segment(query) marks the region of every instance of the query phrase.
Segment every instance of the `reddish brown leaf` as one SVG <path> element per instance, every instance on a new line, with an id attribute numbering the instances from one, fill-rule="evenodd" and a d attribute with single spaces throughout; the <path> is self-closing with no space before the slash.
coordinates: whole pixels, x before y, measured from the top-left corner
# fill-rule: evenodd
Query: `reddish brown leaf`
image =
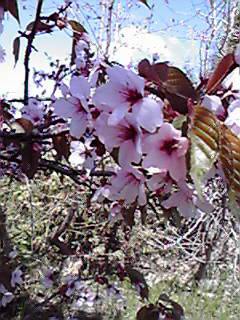
<path id="1" fill-rule="evenodd" d="M 9 111 L 11 107 L 10 105 L 2 100 L 0 100 L 0 118 L 1 118 L 0 122 L 4 121 L 8 121 L 14 118 L 12 114 Z"/>
<path id="2" fill-rule="evenodd" d="M 138 65 L 138 70 L 140 75 L 146 79 L 153 82 L 157 84 L 161 84 L 163 82 L 167 81 L 168 73 L 168 67 L 167 63 L 159 63 L 153 64 L 151 65 L 149 61 L 147 59 L 143 59 Z"/>
<path id="3" fill-rule="evenodd" d="M 218 87 L 228 74 L 232 72 L 237 66 L 237 65 L 234 59 L 234 54 L 230 53 L 223 57 L 221 61 L 218 64 L 215 70 L 209 79 L 207 83 L 206 89 L 206 93 L 208 94 L 212 94 L 216 91 Z"/>
<path id="4" fill-rule="evenodd" d="M 63 156 L 66 160 L 67 160 L 70 154 L 70 145 L 67 137 L 66 134 L 61 135 L 55 136 L 51 139 L 53 140 L 53 145 L 57 153 L 57 159 L 60 160 L 61 160 Z"/>
<path id="5" fill-rule="evenodd" d="M 48 20 L 51 21 L 57 22 L 57 21 L 59 18 L 59 13 L 55 12 L 53 13 L 52 14 L 48 16 Z"/>
<path id="6" fill-rule="evenodd" d="M 142 299 L 148 299 L 149 297 L 149 291 L 148 286 L 144 277 L 139 271 L 135 269 L 128 265 L 126 265 L 125 269 L 132 284 L 133 285 L 138 288 L 138 290 Z"/>
<path id="7" fill-rule="evenodd" d="M 71 27 L 73 31 L 72 51 L 71 54 L 71 65 L 73 65 L 75 61 L 76 55 L 75 51 L 75 47 L 77 43 L 77 41 L 82 37 L 80 36 L 84 33 L 87 33 L 86 29 L 78 22 L 73 20 L 69 20 L 68 22 Z"/>
<path id="8" fill-rule="evenodd" d="M 240 198 L 239 193 L 240 195 L 240 139 L 228 128 L 223 124 L 221 129 L 220 150 L 220 159 L 222 166 L 224 172 L 228 182 L 230 188 L 235 194 L 238 199 Z"/>
<path id="9" fill-rule="evenodd" d="M 72 29 L 75 33 L 87 33 L 86 29 L 84 28 L 82 24 L 81 24 L 77 21 L 73 20 L 69 20 L 68 22 L 70 25 Z"/>
<path id="10" fill-rule="evenodd" d="M 19 58 L 20 46 L 20 38 L 18 37 L 16 37 L 13 42 L 13 53 L 15 61 L 15 67 L 17 63 Z"/>
<path id="11" fill-rule="evenodd" d="M 160 89 L 160 92 L 162 89 L 165 94 L 165 96 L 171 104 L 172 108 L 182 114 L 184 114 L 188 113 L 188 100 L 191 99 L 194 101 L 198 100 L 197 99 L 197 95 L 196 91 L 193 86 L 192 83 L 185 74 L 184 72 L 183 72 L 179 69 L 175 67 L 169 67 L 168 70 L 168 75 L 167 80 Z"/>
<path id="12" fill-rule="evenodd" d="M 22 171 L 26 174 L 28 178 L 33 178 L 38 168 L 38 164 L 40 157 L 41 153 L 40 152 L 33 143 L 26 143 L 23 147 L 21 151 L 22 157 L 22 161 L 21 165 Z"/>
<path id="13" fill-rule="evenodd" d="M 51 33 L 54 26 L 52 25 L 50 25 L 40 21 L 38 21 L 37 24 L 36 29 L 36 33 L 40 32 L 44 32 Z M 34 21 L 30 23 L 29 23 L 26 28 L 27 31 L 32 31 L 33 27 L 35 23 L 35 21 Z"/>
<path id="14" fill-rule="evenodd" d="M 56 26 L 61 30 L 65 28 L 66 26 L 66 21 L 64 19 L 60 18 L 56 21 Z"/>
<path id="15" fill-rule="evenodd" d="M 23 118 L 18 118 L 20 119 L 16 119 L 14 123 L 11 124 L 11 126 L 16 132 L 17 133 L 24 133 L 29 134 L 31 133 L 33 129 L 33 125 L 31 121 L 27 119 Z"/>
<path id="16" fill-rule="evenodd" d="M 178 112 L 184 114 L 188 113 L 188 108 L 189 98 L 193 101 L 197 101 L 197 93 L 188 77 L 179 69 L 175 67 L 170 67 L 165 63 L 157 63 L 151 65 L 146 58 L 139 63 L 138 68 L 139 74 L 146 79 L 152 82 L 158 86 L 158 95 L 162 98 L 166 98 L 169 102 L 173 110 Z"/>
<path id="17" fill-rule="evenodd" d="M 54 238 L 49 239 L 49 242 L 54 245 L 58 247 L 60 251 L 61 254 L 69 256 L 74 254 L 75 253 L 73 249 L 66 243 L 62 241 L 61 242 L 58 238 L 54 237 Z"/>
<path id="18" fill-rule="evenodd" d="M 137 0 L 142 3 L 150 9 L 151 9 L 147 1 L 148 0 Z"/>
<path id="19" fill-rule="evenodd" d="M 150 305 L 142 307 L 140 310 L 139 309 L 136 316 L 136 320 L 158 320 L 159 318 L 159 312 L 160 314 L 158 307 L 154 306 L 155 305 L 151 304 Z"/>
<path id="20" fill-rule="evenodd" d="M 6 12 L 7 10 L 18 22 L 19 23 L 20 23 L 19 14 L 18 5 L 17 0 L 0 0 L 0 6 L 4 8 Z"/>
<path id="21" fill-rule="evenodd" d="M 161 294 L 159 298 L 159 300 L 161 300 L 165 302 L 170 304 L 172 307 L 172 319 L 175 320 L 180 320 L 184 318 L 184 310 L 182 306 L 168 297 L 166 294 Z"/>

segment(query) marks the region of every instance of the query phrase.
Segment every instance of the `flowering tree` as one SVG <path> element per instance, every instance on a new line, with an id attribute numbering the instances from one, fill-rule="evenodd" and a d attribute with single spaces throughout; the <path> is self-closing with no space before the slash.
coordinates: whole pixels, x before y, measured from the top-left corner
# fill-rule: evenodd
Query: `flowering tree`
<path id="1" fill-rule="evenodd" d="M 95 56 L 86 30 L 81 24 L 68 18 L 68 11 L 72 1 L 68 1 L 48 17 L 42 15 L 43 0 L 38 0 L 35 18 L 14 41 L 13 48 L 16 64 L 19 60 L 20 38 L 27 38 L 24 63 L 25 71 L 24 94 L 23 99 L 0 99 L 1 123 L 0 137 L 1 141 L 0 163 L 1 177 L 8 176 L 27 184 L 39 175 L 57 174 L 60 178 L 69 177 L 79 191 L 88 190 L 86 211 L 88 215 L 102 211 L 106 212 L 105 219 L 110 225 L 108 233 L 103 234 L 105 250 L 98 265 L 89 257 L 88 266 L 80 260 L 76 273 L 60 278 L 58 273 L 50 268 L 42 270 L 42 285 L 47 289 L 54 287 L 55 291 L 42 302 L 36 303 L 33 308 L 24 311 L 24 319 L 32 319 L 35 314 L 43 313 L 43 307 L 50 307 L 45 312 L 47 319 L 63 318 L 63 314 L 50 303 L 57 297 L 65 304 L 76 294 L 75 304 L 80 308 L 85 305 L 92 306 L 98 298 L 94 285 L 89 286 L 89 281 L 105 286 L 107 290 L 116 296 L 120 294 L 118 288 L 110 282 L 113 276 L 121 280 L 128 277 L 144 301 L 149 298 L 147 283 L 128 256 L 108 258 L 109 252 L 116 252 L 114 236 L 120 228 L 133 227 L 135 215 L 140 214 L 143 222 L 154 202 L 170 219 L 172 209 L 176 209 L 180 219 L 205 217 L 215 209 L 204 192 L 209 180 L 215 177 L 220 179 L 229 192 L 228 201 L 233 213 L 238 209 L 240 184 L 239 150 L 240 146 L 239 83 L 240 48 L 224 57 L 208 80 L 204 78 L 197 89 L 181 70 L 164 62 L 151 63 L 146 59 L 140 61 L 135 72 L 103 57 Z M 73 48 L 70 67 L 60 66 L 53 75 L 43 74 L 39 76 L 51 78 L 56 82 L 50 100 L 32 97 L 29 90 L 31 53 L 34 49 L 34 40 L 38 35 L 52 32 L 56 29 L 63 30 L 70 27 L 73 32 Z M 4 312 L 15 312 L 21 302 L 21 292 L 26 284 L 23 279 L 27 279 L 20 260 L 15 256 L 5 224 L 4 212 L 0 212 L 2 221 L 0 231 L 3 241 L 3 247 L 0 256 L 0 309 Z M 180 319 L 183 314 L 182 308 L 166 296 L 161 296 L 162 303 L 143 307 L 137 314 L 137 319 Z M 71 211 L 65 220 L 50 237 L 49 244 L 53 247 L 57 247 L 62 258 L 73 256 L 77 259 L 80 255 L 90 251 L 80 243 L 74 248 L 61 238 L 75 214 Z M 1 26 L 6 11 L 19 21 L 17 1 L 1 0 L 0 5 Z M 20 117 L 14 107 L 14 103 L 21 103 Z M 15 300 L 15 310 L 10 309 Z M 170 304 L 171 308 L 165 307 L 164 303 Z M 147 5 L 147 1 L 139 1 Z"/>

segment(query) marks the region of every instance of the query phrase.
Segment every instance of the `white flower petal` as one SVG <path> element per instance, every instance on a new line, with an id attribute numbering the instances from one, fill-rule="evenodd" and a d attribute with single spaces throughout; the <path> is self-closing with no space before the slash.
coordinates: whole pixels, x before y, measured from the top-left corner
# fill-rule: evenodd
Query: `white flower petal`
<path id="1" fill-rule="evenodd" d="M 73 76 L 71 79 L 70 84 L 70 91 L 73 96 L 76 97 L 81 100 L 82 99 L 86 99 L 89 97 L 90 93 L 90 85 L 87 80 L 86 78 L 82 77 Z"/>
<path id="2" fill-rule="evenodd" d="M 76 105 L 75 105 L 67 100 L 63 98 L 60 98 L 60 99 L 53 103 L 54 110 L 55 114 L 61 117 L 68 118 L 72 117 L 76 111 Z"/>
<path id="3" fill-rule="evenodd" d="M 121 104 L 123 105 L 119 105 L 118 108 L 115 109 L 109 117 L 108 121 L 108 125 L 113 126 L 117 125 L 124 117 L 126 115 L 128 108 L 127 104 Z"/>
<path id="4" fill-rule="evenodd" d="M 72 119 L 70 126 L 70 134 L 75 137 L 78 138 L 80 138 L 85 132 L 88 124 L 87 115 L 83 113 L 81 113 L 77 115 Z"/>
<path id="5" fill-rule="evenodd" d="M 163 121 L 163 112 L 162 114 L 163 103 L 157 102 L 150 98 L 146 97 L 139 102 L 133 105 L 133 114 L 136 118 L 136 120 L 142 128 L 152 133 L 156 130 L 156 128 L 162 125 Z"/>

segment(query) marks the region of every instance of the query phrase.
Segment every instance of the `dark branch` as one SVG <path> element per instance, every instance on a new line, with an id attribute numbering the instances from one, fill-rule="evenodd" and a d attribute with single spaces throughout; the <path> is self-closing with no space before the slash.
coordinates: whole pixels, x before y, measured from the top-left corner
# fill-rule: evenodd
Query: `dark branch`
<path id="1" fill-rule="evenodd" d="M 42 8 L 43 2 L 43 0 L 39 0 L 38 2 L 35 19 L 32 30 L 29 36 L 28 37 L 28 42 L 25 54 L 24 62 L 25 72 L 24 91 L 24 104 L 26 105 L 28 104 L 29 90 L 29 76 L 30 70 L 29 66 L 30 60 L 30 56 L 32 51 L 32 47 L 35 36 L 37 32 L 37 28 Z"/>

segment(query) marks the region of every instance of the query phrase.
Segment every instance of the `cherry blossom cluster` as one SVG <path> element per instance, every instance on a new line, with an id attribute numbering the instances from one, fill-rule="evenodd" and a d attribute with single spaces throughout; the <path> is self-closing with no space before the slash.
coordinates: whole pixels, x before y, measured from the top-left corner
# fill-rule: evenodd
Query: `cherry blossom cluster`
<path id="1" fill-rule="evenodd" d="M 46 100 L 30 96 L 28 85 L 28 68 L 26 68 L 25 91 L 22 108 L 18 110 L 12 110 L 12 100 L 0 99 L 0 177 L 7 175 L 25 182 L 39 171 L 52 172 L 68 176 L 80 185 L 79 190 L 89 192 L 87 211 L 103 209 L 107 211 L 110 227 L 125 219 L 130 211 L 143 213 L 154 200 L 164 213 L 170 213 L 172 208 L 176 209 L 182 220 L 201 216 L 213 211 L 213 204 L 199 191 L 191 173 L 191 133 L 194 112 L 197 102 L 185 96 L 185 111 L 180 114 L 180 108 L 170 104 L 174 99 L 181 103 L 184 93 L 175 92 L 173 88 L 167 84 L 165 70 L 169 66 L 155 63 L 158 58 L 155 54 L 152 65 L 143 59 L 142 72 L 113 63 L 92 53 L 90 37 L 84 32 L 73 28 L 74 39 L 70 67 L 61 65 L 62 69 L 50 76 L 43 71 L 34 73 L 35 85 L 43 86 L 46 79 L 54 80 L 54 88 L 50 97 Z M 72 309 L 91 308 L 101 298 L 98 289 L 84 281 L 82 275 L 88 272 L 94 274 L 93 281 L 105 287 L 107 296 L 113 296 L 120 304 L 124 304 L 124 299 L 115 279 L 122 281 L 127 275 L 142 299 L 147 298 L 145 280 L 131 275 L 136 271 L 130 265 L 128 261 L 110 260 L 105 259 L 103 263 L 94 263 L 90 255 L 86 259 L 88 266 L 84 269 L 80 258 L 75 267 L 76 273 L 68 272 L 62 277 L 59 271 L 49 266 L 40 270 L 36 281 L 42 290 L 72 304 Z M 234 68 L 219 84 L 213 94 L 200 92 L 198 102 L 203 107 L 209 110 L 236 135 L 240 138 L 240 45 L 233 54 Z M 22 279 L 27 277 L 23 267 L 16 258 L 16 254 L 12 252 L 6 259 L 6 267 L 0 274 L 0 309 L 6 309 L 10 303 L 14 302 L 19 292 L 28 283 Z M 202 179 L 202 189 L 207 184 L 208 180 L 216 175 L 226 178 L 217 160 Z M 56 233 L 52 241 L 63 255 L 73 255 L 71 247 Z M 58 12 L 49 17 L 60 29 L 70 22 L 60 17 Z M 44 31 L 52 33 L 53 26 L 38 24 L 36 32 Z M 3 30 L 4 8 L 0 7 L 0 35 Z M 75 254 L 85 254 L 82 244 L 78 244 Z M 106 241 L 104 248 L 107 258 L 111 243 Z M 4 60 L 5 53 L 0 45 L 0 63 Z M 190 80 L 179 71 L 189 89 Z M 30 32 L 27 44 L 35 34 Z M 87 253 L 94 254 L 88 242 L 90 248 Z M 108 275 L 116 278 L 110 282 Z M 64 1 L 68 6 L 72 1 Z M 60 77 L 54 77 L 57 73 Z M 52 316 L 52 320 L 58 317 Z"/>
<path id="2" fill-rule="evenodd" d="M 59 116 L 69 121 L 70 133 L 73 137 L 82 141 L 73 141 L 71 145 L 72 151 L 69 159 L 72 164 L 92 170 L 99 160 L 96 151 L 91 145 L 91 140 L 98 139 L 104 146 L 109 155 L 116 154 L 113 165 L 115 174 L 98 190 L 94 197 L 94 201 L 106 198 L 110 201 L 124 203 L 128 206 L 136 201 L 140 207 L 146 205 L 148 194 L 153 193 L 169 194 L 173 187 L 177 190 L 169 199 L 161 204 L 167 208 L 177 206 L 180 200 L 182 207 L 177 208 L 183 216 L 188 217 L 195 216 L 197 212 L 194 208 L 202 209 L 198 205 L 197 196 L 194 192 L 192 185 L 186 183 L 187 170 L 186 165 L 186 157 L 189 147 L 188 137 L 182 135 L 181 130 L 176 129 L 173 124 L 164 120 L 164 102 L 158 97 L 153 97 L 145 92 L 145 80 L 134 72 L 119 66 L 108 66 L 106 70 L 106 82 L 96 87 L 92 85 L 87 77 L 74 75 L 71 78 L 69 87 L 65 85 L 61 86 L 62 96 L 53 103 L 54 113 Z"/>
<path id="3" fill-rule="evenodd" d="M 15 296 L 15 291 L 17 291 L 19 287 L 23 284 L 23 271 L 21 270 L 21 266 L 14 266 L 15 264 L 15 259 L 17 254 L 15 249 L 14 251 L 10 252 L 9 256 L 7 258 L 8 261 L 11 266 L 9 269 L 3 268 L 3 270 L 1 270 L 2 274 L 1 280 L 7 280 L 3 282 L 0 282 L 0 309 L 5 307 L 14 300 Z"/>

